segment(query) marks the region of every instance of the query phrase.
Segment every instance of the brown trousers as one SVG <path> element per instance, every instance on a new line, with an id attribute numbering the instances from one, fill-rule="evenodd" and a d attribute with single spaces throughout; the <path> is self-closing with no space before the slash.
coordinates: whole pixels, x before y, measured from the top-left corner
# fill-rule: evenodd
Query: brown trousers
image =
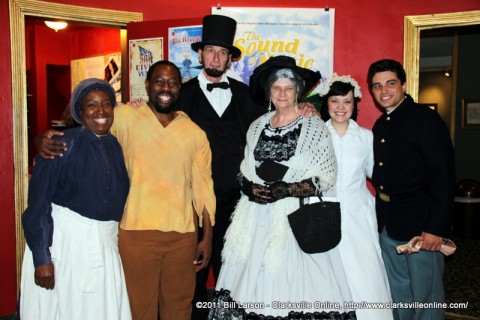
<path id="1" fill-rule="evenodd" d="M 160 313 L 160 320 L 191 320 L 191 306 L 195 285 L 195 274 L 193 262 L 195 257 L 197 246 L 197 233 L 164 232 L 152 230 L 132 231 L 119 229 L 119 250 L 124 270 L 133 320 L 157 320 Z"/>

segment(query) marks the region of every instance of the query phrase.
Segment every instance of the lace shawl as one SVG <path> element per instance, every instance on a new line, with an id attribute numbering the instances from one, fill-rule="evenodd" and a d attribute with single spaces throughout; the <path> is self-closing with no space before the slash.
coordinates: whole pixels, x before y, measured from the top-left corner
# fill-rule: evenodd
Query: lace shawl
<path id="1" fill-rule="evenodd" d="M 300 181 L 312 177 L 320 177 L 320 181 L 316 186 L 318 191 L 326 191 L 334 185 L 336 177 L 337 165 L 330 133 L 321 119 L 317 117 L 307 117 L 303 119 L 302 127 L 295 154 L 291 159 L 291 165 L 284 177 L 284 181 L 291 183 Z M 251 245 L 253 229 L 253 219 L 257 207 L 262 205 L 249 201 L 247 196 L 242 195 L 232 216 L 232 221 L 225 237 L 225 243 L 222 257 L 223 263 L 237 265 L 246 263 Z M 278 253 L 285 247 L 287 234 L 290 229 L 288 222 L 287 215 L 299 208 L 298 198 L 289 197 L 270 204 L 272 212 L 271 218 L 274 222 L 270 234 L 266 235 L 269 241 L 264 260 L 264 266 L 266 270 L 274 271 L 281 261 Z M 253 152 L 260 135 L 268 120 L 275 112 L 271 112 L 262 116 L 253 122 L 247 133 L 247 145 L 245 151 L 245 157 L 241 164 L 241 172 L 246 178 L 256 183 L 262 183 L 262 181 L 256 174 Z"/>

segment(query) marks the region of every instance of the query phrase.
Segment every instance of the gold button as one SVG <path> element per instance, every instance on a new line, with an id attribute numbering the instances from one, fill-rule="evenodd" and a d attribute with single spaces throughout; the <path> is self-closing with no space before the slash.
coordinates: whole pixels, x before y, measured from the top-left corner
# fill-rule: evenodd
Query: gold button
<path id="1" fill-rule="evenodd" d="M 384 201 L 385 202 L 390 202 L 390 198 L 389 196 L 385 194 L 380 192 L 379 195 L 380 199 Z"/>
<path id="2" fill-rule="evenodd" d="M 379 166 L 383 166 L 383 162 L 379 162 Z"/>
<path id="3" fill-rule="evenodd" d="M 381 143 L 385 143 L 386 140 L 382 138 L 381 141 Z"/>
<path id="4" fill-rule="evenodd" d="M 390 119 L 390 117 L 387 117 L 386 120 L 389 121 Z"/>
<path id="5" fill-rule="evenodd" d="M 382 186 L 378 187 L 382 190 L 385 188 Z"/>

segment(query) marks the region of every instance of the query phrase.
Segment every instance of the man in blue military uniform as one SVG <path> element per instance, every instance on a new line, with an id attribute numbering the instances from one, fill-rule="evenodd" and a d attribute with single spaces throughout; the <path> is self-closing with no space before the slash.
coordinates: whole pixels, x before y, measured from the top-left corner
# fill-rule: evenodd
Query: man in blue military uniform
<path id="1" fill-rule="evenodd" d="M 373 63 L 368 70 L 368 85 L 377 104 L 385 110 L 373 127 L 375 164 L 372 178 L 377 190 L 376 207 L 382 253 L 389 279 L 393 301 L 397 303 L 419 302 L 423 303 L 444 302 L 444 294 L 442 278 L 444 267 L 444 257 L 439 251 L 444 238 L 449 236 L 453 209 L 455 180 L 453 147 L 447 127 L 437 112 L 418 104 L 406 93 L 406 72 L 398 61 L 384 59 Z M 398 308 L 393 312 L 396 320 L 431 319 L 444 319 L 444 312 L 442 308 Z M 422 250 L 418 253 L 398 255 L 395 247 L 405 243 L 415 236 L 420 236 L 423 240 Z"/>

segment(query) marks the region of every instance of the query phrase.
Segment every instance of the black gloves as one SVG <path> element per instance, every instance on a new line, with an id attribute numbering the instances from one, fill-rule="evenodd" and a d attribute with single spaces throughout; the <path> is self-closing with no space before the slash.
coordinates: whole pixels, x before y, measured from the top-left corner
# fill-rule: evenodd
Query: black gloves
<path id="1" fill-rule="evenodd" d="M 241 183 L 243 193 L 249 197 L 249 200 L 262 204 L 270 203 L 288 197 L 305 197 L 314 196 L 316 193 L 316 188 L 311 179 L 306 179 L 300 182 L 293 183 L 289 183 L 282 181 L 267 182 L 265 186 L 254 183 L 242 176 Z"/>
<path id="2" fill-rule="evenodd" d="M 274 202 L 283 198 L 291 196 L 291 192 L 289 186 L 290 184 L 283 181 L 276 181 L 274 182 L 267 182 L 267 186 L 269 191 L 270 191 L 270 196 L 271 198 L 269 202 Z"/>
<path id="3" fill-rule="evenodd" d="M 299 182 L 291 183 L 289 184 L 290 196 L 302 198 L 303 197 L 307 197 L 314 196 L 317 194 L 317 190 L 312 178 L 308 179 L 306 179 Z M 318 181 L 319 179 L 313 178 Z"/>
<path id="4" fill-rule="evenodd" d="M 313 183 L 312 179 L 306 179 L 302 181 L 294 183 L 287 183 L 283 181 L 267 182 L 267 187 L 270 192 L 271 202 L 277 201 L 286 197 L 305 197 L 314 196 L 316 193 L 316 188 Z"/>
<path id="5" fill-rule="evenodd" d="M 258 203 L 262 204 L 266 204 L 270 198 L 268 195 L 269 191 L 266 187 L 259 184 L 254 183 L 244 177 L 242 177 L 241 182 L 241 189 L 243 193 L 247 196 L 248 196 L 249 200 Z"/>

